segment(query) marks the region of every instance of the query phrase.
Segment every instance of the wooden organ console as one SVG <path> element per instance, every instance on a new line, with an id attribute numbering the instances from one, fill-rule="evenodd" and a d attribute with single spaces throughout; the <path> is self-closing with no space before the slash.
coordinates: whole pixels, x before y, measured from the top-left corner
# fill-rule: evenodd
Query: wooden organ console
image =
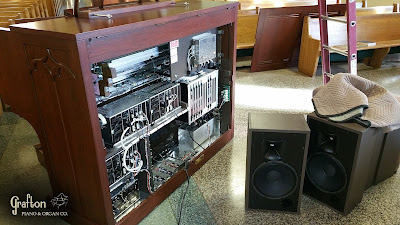
<path id="1" fill-rule="evenodd" d="M 0 48 L 8 50 L 0 52 L 0 60 L 4 70 L 0 71 L 0 94 L 4 103 L 10 105 L 13 111 L 29 121 L 39 136 L 53 193 L 63 193 L 69 197 L 67 221 L 72 224 L 137 224 L 187 179 L 185 169 L 190 176 L 196 171 L 233 138 L 234 123 L 233 119 L 236 58 L 236 29 L 238 3 L 217 1 L 204 2 L 194 1 L 187 4 L 171 2 L 160 2 L 142 9 L 113 14 L 109 17 L 102 15 L 93 16 L 89 10 L 85 16 L 57 18 L 14 25 L 0 31 Z M 161 164 L 170 166 L 166 174 Z M 173 136 L 171 141 L 169 133 L 178 134 L 179 129 L 179 137 Z M 130 201 L 119 199 L 120 194 Z M 157 147 L 169 145 L 168 149 Z M 181 136 L 188 138 L 181 141 Z"/>

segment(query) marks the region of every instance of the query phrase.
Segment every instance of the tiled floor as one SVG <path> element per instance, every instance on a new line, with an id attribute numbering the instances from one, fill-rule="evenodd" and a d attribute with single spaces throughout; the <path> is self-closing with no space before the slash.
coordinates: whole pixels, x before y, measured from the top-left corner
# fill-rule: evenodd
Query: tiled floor
<path id="1" fill-rule="evenodd" d="M 311 78 L 302 76 L 294 70 L 283 70 L 254 73 L 248 73 L 248 69 L 242 69 L 237 72 L 236 87 L 235 132 L 235 138 L 197 172 L 194 177 L 207 202 L 210 209 L 219 224 L 339 224 L 369 224 L 396 225 L 400 224 L 400 173 L 380 184 L 373 187 L 366 191 L 362 202 L 351 214 L 344 216 L 303 196 L 300 215 L 260 212 L 249 212 L 244 209 L 245 166 L 247 141 L 247 113 L 256 111 L 270 113 L 307 113 L 314 110 L 311 102 L 312 90 L 322 84 L 322 77 L 318 76 Z M 400 63 L 395 64 L 387 62 L 379 71 L 359 64 L 359 75 L 377 82 L 389 89 L 393 93 L 400 94 Z M 337 64 L 333 66 L 335 72 L 346 71 L 347 64 Z"/>
<path id="2" fill-rule="evenodd" d="M 334 211 L 315 202 L 307 197 L 303 197 L 300 215 L 291 215 L 275 213 L 257 212 L 248 212 L 244 210 L 244 200 L 247 117 L 248 112 L 257 111 L 271 113 L 307 113 L 312 111 L 311 96 L 312 90 L 322 84 L 322 79 L 319 75 L 312 78 L 303 76 L 293 69 L 263 72 L 250 74 L 247 69 L 237 71 L 236 90 L 235 132 L 235 138 L 197 172 L 190 180 L 190 185 L 184 203 L 182 215 L 182 224 L 330 224 L 400 224 L 400 173 L 380 184 L 371 188 L 366 192 L 360 205 L 348 216 L 342 216 Z M 26 121 L 11 113 L 5 113 L 0 119 L 0 224 L 67 224 L 60 219 L 56 218 L 25 218 L 11 216 L 9 203 L 11 196 L 31 193 L 35 199 L 43 199 L 52 194 L 45 169 L 38 164 L 33 146 L 39 142 L 33 130 Z M 384 86 L 394 93 L 400 94 L 400 63 L 386 62 L 381 70 L 375 70 L 359 64 L 360 75 L 377 82 Z M 181 195 L 186 187 L 186 182 L 140 223 L 171 225 L 176 224 L 176 217 Z M 334 66 L 336 71 L 345 70 L 346 65 L 340 64 Z"/>

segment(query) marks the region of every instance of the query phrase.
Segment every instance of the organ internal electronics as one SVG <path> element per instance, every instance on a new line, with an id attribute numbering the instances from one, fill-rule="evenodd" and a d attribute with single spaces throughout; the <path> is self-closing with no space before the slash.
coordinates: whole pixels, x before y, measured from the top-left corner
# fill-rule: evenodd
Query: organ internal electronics
<path id="1" fill-rule="evenodd" d="M 214 29 L 209 31 L 152 47 L 126 55 L 93 64 L 91 69 L 101 132 L 107 154 L 105 159 L 109 183 L 111 200 L 115 219 L 118 221 L 152 194 L 162 187 L 164 183 L 181 170 L 185 169 L 189 162 L 220 137 L 223 132 L 222 125 L 231 123 L 231 113 L 223 113 L 225 103 L 230 101 L 230 87 L 225 73 L 220 71 L 221 61 L 219 49 L 222 32 Z"/>

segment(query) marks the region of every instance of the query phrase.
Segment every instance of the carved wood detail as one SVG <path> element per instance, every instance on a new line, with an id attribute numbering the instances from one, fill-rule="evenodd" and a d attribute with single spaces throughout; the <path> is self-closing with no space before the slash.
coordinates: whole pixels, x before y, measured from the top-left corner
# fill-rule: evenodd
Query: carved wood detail
<path id="1" fill-rule="evenodd" d="M 74 73 L 68 67 L 61 63 L 56 60 L 52 54 L 49 48 L 47 48 L 46 51 L 47 51 L 47 55 L 42 58 L 38 59 L 35 59 L 31 62 L 30 67 L 31 75 L 32 73 L 37 71 L 37 66 L 40 62 L 41 63 L 45 66 L 53 80 L 61 76 L 61 70 L 64 69 L 70 73 L 75 80 L 76 78 L 76 77 Z M 56 65 L 52 66 L 48 64 L 49 60 L 49 59 Z"/>

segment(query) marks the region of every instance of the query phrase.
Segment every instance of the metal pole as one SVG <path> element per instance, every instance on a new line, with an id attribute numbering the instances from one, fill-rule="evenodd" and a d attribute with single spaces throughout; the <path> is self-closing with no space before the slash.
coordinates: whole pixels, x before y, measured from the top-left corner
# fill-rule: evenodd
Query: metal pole
<path id="1" fill-rule="evenodd" d="M 325 85 L 331 79 L 326 75 L 331 73 L 330 62 L 330 55 L 329 50 L 324 48 L 324 46 L 329 46 L 328 35 L 328 31 L 327 20 L 322 19 L 324 16 L 328 16 L 327 11 L 327 7 L 326 0 L 318 0 L 319 18 L 320 31 L 321 47 L 322 67 L 323 76 L 324 82 Z"/>
<path id="2" fill-rule="evenodd" d="M 357 75 L 357 35 L 356 26 L 357 28 L 356 21 L 356 1 L 354 0 L 348 0 L 347 3 L 347 25 L 348 55 L 349 73 L 356 75 Z"/>

